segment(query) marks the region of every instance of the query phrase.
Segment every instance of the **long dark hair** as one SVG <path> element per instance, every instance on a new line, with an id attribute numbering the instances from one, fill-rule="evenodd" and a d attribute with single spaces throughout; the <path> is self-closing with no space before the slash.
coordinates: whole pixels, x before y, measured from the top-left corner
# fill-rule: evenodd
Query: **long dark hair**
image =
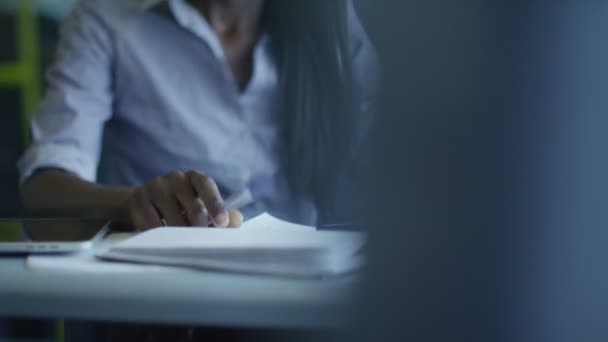
<path id="1" fill-rule="evenodd" d="M 282 97 L 285 146 L 285 164 L 290 185 L 293 190 L 314 200 L 318 207 L 331 210 L 331 192 L 346 161 L 351 157 L 350 148 L 353 143 L 354 116 L 353 95 L 353 73 L 348 38 L 348 0 L 267 0 L 264 17 L 266 29 L 270 36 L 279 62 Z"/>

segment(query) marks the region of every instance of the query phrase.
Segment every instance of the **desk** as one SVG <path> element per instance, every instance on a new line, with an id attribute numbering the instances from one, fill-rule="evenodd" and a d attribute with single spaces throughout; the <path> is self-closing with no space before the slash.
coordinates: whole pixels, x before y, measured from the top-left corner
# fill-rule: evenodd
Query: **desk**
<path id="1" fill-rule="evenodd" d="M 159 272 L 128 274 L 95 274 L 32 272 L 25 268 L 25 258 L 0 258 L 0 317 L 18 317 L 114 321 L 130 321 L 208 326 L 267 328 L 291 328 L 314 329 L 336 326 L 343 321 L 357 281 L 355 276 L 312 280 L 302 280 L 240 275 L 178 269 Z"/>

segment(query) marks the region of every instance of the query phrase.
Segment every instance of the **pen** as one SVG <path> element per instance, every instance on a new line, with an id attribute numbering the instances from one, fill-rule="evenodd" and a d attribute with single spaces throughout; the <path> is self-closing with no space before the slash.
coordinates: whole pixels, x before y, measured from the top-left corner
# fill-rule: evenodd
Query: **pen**
<path id="1" fill-rule="evenodd" d="M 246 187 L 246 189 L 238 193 L 232 195 L 225 199 L 224 202 L 225 207 L 229 210 L 232 209 L 240 209 L 249 205 L 253 203 L 254 201 L 253 195 L 250 189 Z"/>
<path id="2" fill-rule="evenodd" d="M 265 177 L 261 177 L 257 180 L 251 183 L 241 191 L 233 194 L 227 197 L 224 201 L 224 206 L 226 210 L 230 210 L 234 209 L 239 210 L 255 202 L 254 196 L 267 191 L 273 187 L 272 177 L 267 176 Z M 167 223 L 165 219 L 161 219 L 162 224 L 167 227 Z M 185 215 L 185 212 L 182 212 L 182 215 Z M 209 220 L 210 222 L 213 220 Z"/>
<path id="3" fill-rule="evenodd" d="M 234 209 L 238 210 L 251 204 L 254 202 L 253 194 L 252 194 L 250 189 L 246 188 L 246 189 L 230 196 L 224 200 L 224 205 L 227 211 L 228 210 Z M 163 218 L 161 218 L 161 222 L 163 226 L 168 226 L 167 221 Z M 186 215 L 185 210 L 180 214 Z M 209 217 L 209 222 L 213 221 Z"/>

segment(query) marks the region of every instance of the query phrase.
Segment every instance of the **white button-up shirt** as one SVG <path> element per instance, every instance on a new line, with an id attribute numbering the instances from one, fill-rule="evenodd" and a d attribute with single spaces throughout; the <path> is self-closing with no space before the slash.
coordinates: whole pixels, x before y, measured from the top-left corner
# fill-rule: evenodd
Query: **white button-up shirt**
<path id="1" fill-rule="evenodd" d="M 263 35 L 253 49 L 253 75 L 244 91 L 238 89 L 224 55 L 220 41 L 204 17 L 185 0 L 148 1 L 128 0 L 86 0 L 80 2 L 64 25 L 55 63 L 48 72 L 49 89 L 32 122 L 33 143 L 19 162 L 22 182 L 36 170 L 45 167 L 61 168 L 85 180 L 113 185 L 135 186 L 173 170 L 201 170 L 215 179 L 224 195 L 235 193 L 257 180 L 264 180 L 269 191 L 243 212 L 247 217 L 265 210 L 285 219 L 307 223 L 315 222 L 315 210 L 312 204 L 290 193 L 284 175 L 280 170 L 278 112 L 279 86 L 276 63 L 270 51 L 269 38 Z M 351 6 L 354 32 L 361 32 L 357 45 L 357 56 L 368 59 L 372 54 Z"/>

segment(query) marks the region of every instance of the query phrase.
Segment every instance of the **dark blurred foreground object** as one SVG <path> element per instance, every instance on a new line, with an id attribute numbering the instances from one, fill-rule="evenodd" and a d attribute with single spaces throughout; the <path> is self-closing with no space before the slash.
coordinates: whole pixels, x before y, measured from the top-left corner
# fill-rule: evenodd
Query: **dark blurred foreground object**
<path id="1" fill-rule="evenodd" d="M 76 322 L 67 322 L 66 324 L 75 328 L 66 330 L 65 342 L 89 341 L 96 342 L 135 341 L 158 342 L 170 341 L 174 342 L 241 341 L 245 342 L 300 341 L 313 341 L 326 340 L 329 333 L 309 330 L 289 329 L 228 328 L 218 327 L 192 327 L 169 325 L 126 323 L 98 323 L 93 326 Z"/>
<path id="2" fill-rule="evenodd" d="M 4 325 L 4 331 L 2 331 L 2 327 L 0 326 L 0 341 L 46 341 L 51 340 L 56 331 L 55 325 L 51 321 L 46 321 L 27 319 L 11 319 L 3 321 L 0 318 L 0 325 L 5 324 Z"/>
<path id="3" fill-rule="evenodd" d="M 349 340 L 374 341 L 606 341 L 608 325 L 608 240 L 608 152 L 607 62 L 608 2 L 584 1 L 474 1 L 456 2 L 444 0 L 405 1 L 361 2 L 370 33 L 379 50 L 384 70 L 384 109 L 375 130 L 368 171 L 369 227 L 371 235 L 370 265 L 362 300 Z"/>
<path id="4" fill-rule="evenodd" d="M 24 126 L 23 100 L 24 94 L 23 89 L 16 84 L 0 82 L 0 111 L 2 115 L 0 121 L 0 187 L 2 191 L 0 195 L 0 217 L 17 217 L 22 215 L 22 211 L 19 198 L 18 177 L 16 164 L 18 159 L 23 152 L 25 143 Z M 17 23 L 15 14 L 0 11 L 0 65 L 10 65 L 16 62 L 18 58 Z M 45 70 L 53 55 L 58 37 L 58 23 L 47 17 L 39 17 L 35 26 L 38 28 L 37 34 L 40 46 L 38 46 L 40 66 L 38 69 L 41 74 L 38 79 L 42 80 L 42 70 Z"/>

